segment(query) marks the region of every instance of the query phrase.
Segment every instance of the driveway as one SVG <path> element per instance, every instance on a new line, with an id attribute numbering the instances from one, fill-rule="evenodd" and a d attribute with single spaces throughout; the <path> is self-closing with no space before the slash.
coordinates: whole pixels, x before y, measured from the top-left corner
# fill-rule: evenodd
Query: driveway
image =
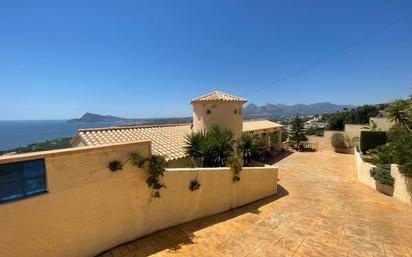
<path id="1" fill-rule="evenodd" d="M 238 209 L 194 221 L 155 233 L 142 239 L 123 245 L 101 255 L 114 257 L 123 256 L 131 257 L 152 256 L 232 256 L 237 257 L 248 256 L 252 257 L 261 256 L 367 256 L 371 257 L 390 256 L 405 256 L 412 257 L 412 207 L 373 190 L 357 181 L 353 155 L 338 154 L 328 150 L 321 150 L 313 153 L 295 153 L 278 162 L 279 170 L 279 190 L 276 196 L 266 198 Z"/>

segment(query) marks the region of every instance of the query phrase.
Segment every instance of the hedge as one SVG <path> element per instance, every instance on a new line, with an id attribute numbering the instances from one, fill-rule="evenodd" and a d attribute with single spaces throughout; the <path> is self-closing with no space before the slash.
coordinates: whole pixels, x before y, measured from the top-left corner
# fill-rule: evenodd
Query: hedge
<path id="1" fill-rule="evenodd" d="M 360 148 L 362 152 L 362 153 L 366 153 L 369 150 L 376 148 L 377 146 L 386 144 L 387 139 L 387 135 L 386 132 L 380 131 L 361 131 L 360 136 Z"/>

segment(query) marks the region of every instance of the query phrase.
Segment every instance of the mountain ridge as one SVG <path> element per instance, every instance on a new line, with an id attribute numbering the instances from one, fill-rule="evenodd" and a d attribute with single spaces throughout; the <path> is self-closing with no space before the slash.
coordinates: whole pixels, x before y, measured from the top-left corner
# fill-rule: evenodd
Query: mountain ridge
<path id="1" fill-rule="evenodd" d="M 318 102 L 320 103 L 306 104 L 296 104 L 292 105 L 267 103 L 267 104 L 261 106 L 251 103 L 244 107 L 244 116 L 247 118 L 285 118 L 297 115 L 312 115 L 330 113 L 343 110 L 345 108 L 351 109 L 357 106 L 351 105 L 343 105 L 335 104 L 328 102 Z"/>

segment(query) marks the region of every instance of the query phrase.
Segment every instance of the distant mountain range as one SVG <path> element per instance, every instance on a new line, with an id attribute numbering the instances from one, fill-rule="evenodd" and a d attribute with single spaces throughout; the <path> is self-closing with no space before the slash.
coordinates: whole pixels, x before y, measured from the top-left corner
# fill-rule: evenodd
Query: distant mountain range
<path id="1" fill-rule="evenodd" d="M 311 115 L 331 113 L 342 110 L 344 108 L 354 108 L 354 105 L 340 105 L 334 104 L 327 102 L 321 102 L 323 103 L 305 104 L 288 105 L 280 104 L 271 104 L 269 103 L 263 106 L 258 106 L 252 103 L 248 105 L 244 108 L 244 118 L 268 118 L 277 119 L 286 118 L 297 115 Z"/>
<path id="2" fill-rule="evenodd" d="M 291 117 L 297 114 L 304 115 L 310 115 L 330 113 L 342 110 L 344 108 L 354 108 L 354 105 L 339 105 L 326 102 L 321 103 L 288 105 L 280 104 L 271 104 L 269 103 L 263 106 L 258 106 L 252 103 L 246 106 L 243 113 L 245 119 L 256 118 L 264 118 L 279 119 Z M 192 122 L 192 117 L 182 117 L 160 118 L 152 118 L 146 119 L 138 118 L 134 119 L 118 117 L 110 115 L 101 115 L 87 112 L 81 117 L 68 120 L 68 122 L 88 122 L 92 123 L 97 122 L 102 122 L 119 123 L 124 125 L 139 124 L 159 124 L 182 123 L 187 123 Z"/>

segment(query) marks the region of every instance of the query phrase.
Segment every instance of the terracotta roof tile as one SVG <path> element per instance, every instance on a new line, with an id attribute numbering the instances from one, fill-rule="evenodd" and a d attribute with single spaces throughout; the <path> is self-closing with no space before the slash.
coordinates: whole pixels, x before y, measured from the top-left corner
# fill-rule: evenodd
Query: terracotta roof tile
<path id="1" fill-rule="evenodd" d="M 183 158 L 187 156 L 184 147 L 186 144 L 186 137 L 191 131 L 191 124 L 175 124 L 173 125 L 162 125 L 140 126 L 130 126 L 105 128 L 79 129 L 79 130 L 75 137 L 79 137 L 83 141 L 85 145 L 92 146 L 143 140 L 150 140 L 152 145 L 152 154 L 165 155 L 167 160 L 173 160 Z M 265 120 L 257 120 L 253 121 L 243 121 L 243 132 L 255 131 L 281 127 L 283 125 Z"/>
<path id="2" fill-rule="evenodd" d="M 243 98 L 232 95 L 223 92 L 217 91 L 215 91 L 199 97 L 198 97 L 192 100 L 191 103 L 197 102 L 214 101 L 218 101 L 237 102 L 247 102 L 247 100 Z"/>
<path id="3" fill-rule="evenodd" d="M 177 124 L 179 125 L 141 126 L 133 126 L 109 128 L 85 129 L 80 129 L 75 137 L 80 137 L 85 144 L 95 146 L 99 145 L 142 140 L 151 140 L 152 144 L 152 150 L 153 154 L 165 155 L 167 160 L 172 160 L 182 158 L 187 156 L 184 149 L 185 143 L 185 136 L 191 132 L 191 124 Z"/>

